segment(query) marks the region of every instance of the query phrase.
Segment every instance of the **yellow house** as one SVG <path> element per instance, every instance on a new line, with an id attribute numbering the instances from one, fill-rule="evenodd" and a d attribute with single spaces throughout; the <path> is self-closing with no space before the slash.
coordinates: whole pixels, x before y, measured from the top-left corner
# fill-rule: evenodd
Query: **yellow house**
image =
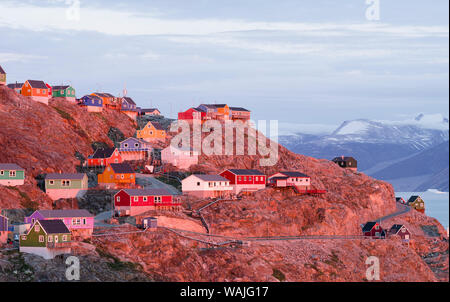
<path id="1" fill-rule="evenodd" d="M 165 140 L 166 136 L 166 132 L 161 125 L 157 122 L 155 122 L 149 121 L 143 129 L 137 131 L 137 138 L 142 139 L 149 142 L 149 141 L 160 140 Z"/>

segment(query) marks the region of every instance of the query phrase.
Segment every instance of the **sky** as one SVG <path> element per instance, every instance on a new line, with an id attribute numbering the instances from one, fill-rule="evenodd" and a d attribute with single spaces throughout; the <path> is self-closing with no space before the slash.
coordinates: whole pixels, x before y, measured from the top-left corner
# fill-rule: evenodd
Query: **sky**
<path id="1" fill-rule="evenodd" d="M 362 118 L 394 121 L 414 118 L 418 113 L 449 115 L 449 2 L 445 0 L 424 1 L 400 0 L 351 0 L 342 1 L 314 0 L 225 0 L 221 1 L 195 0 L 114 1 L 110 0 L 0 0 L 0 63 L 8 74 L 8 82 L 22 82 L 28 79 L 43 80 L 53 85 L 70 84 L 76 89 L 78 97 L 97 91 L 122 94 L 124 87 L 140 107 L 158 107 L 167 117 L 176 117 L 178 112 L 203 103 L 225 103 L 250 109 L 254 120 L 278 120 L 282 131 L 315 133 L 333 131 L 342 121 Z M 366 10 L 375 8 L 379 2 L 378 18 L 368 18 Z"/>

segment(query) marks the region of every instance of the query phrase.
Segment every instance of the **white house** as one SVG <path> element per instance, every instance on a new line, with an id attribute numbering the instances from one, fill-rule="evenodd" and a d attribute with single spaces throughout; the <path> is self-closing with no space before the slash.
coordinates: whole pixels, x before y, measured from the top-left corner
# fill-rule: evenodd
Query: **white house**
<path id="1" fill-rule="evenodd" d="M 309 190 L 311 187 L 311 178 L 308 176 L 302 173 L 294 171 L 283 171 L 278 173 L 271 175 L 268 179 L 269 184 L 271 184 L 277 187 L 282 187 L 293 186 L 303 190 Z"/>
<path id="2" fill-rule="evenodd" d="M 185 194 L 194 196 L 202 198 L 215 197 L 223 197 L 231 194 L 233 189 L 231 185 L 229 180 L 219 175 L 194 174 L 182 180 L 182 192 Z"/>
<path id="3" fill-rule="evenodd" d="M 193 165 L 198 164 L 198 159 L 199 153 L 191 148 L 189 149 L 183 149 L 180 147 L 176 147 L 171 145 L 161 151 L 161 160 L 163 164 L 170 164 L 181 169 L 186 169 Z"/>

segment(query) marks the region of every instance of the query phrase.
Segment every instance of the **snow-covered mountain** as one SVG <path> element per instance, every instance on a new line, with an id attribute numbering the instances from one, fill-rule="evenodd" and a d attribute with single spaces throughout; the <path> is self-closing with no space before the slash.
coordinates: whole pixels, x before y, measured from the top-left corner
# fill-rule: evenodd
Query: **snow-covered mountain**
<path id="1" fill-rule="evenodd" d="M 449 120 L 441 115 L 427 115 L 421 114 L 412 119 L 401 121 L 378 121 L 361 119 L 343 122 L 339 127 L 330 134 L 322 135 L 315 135 L 300 133 L 279 137 L 279 142 L 294 152 L 320 158 L 330 159 L 336 156 L 347 155 L 357 157 L 359 170 L 371 175 L 381 176 L 376 172 L 385 170 L 387 174 L 391 170 L 386 168 L 445 142 L 449 140 Z M 383 179 L 390 179 L 391 175 L 381 175 Z M 419 176 L 421 171 L 418 171 L 415 176 Z"/>

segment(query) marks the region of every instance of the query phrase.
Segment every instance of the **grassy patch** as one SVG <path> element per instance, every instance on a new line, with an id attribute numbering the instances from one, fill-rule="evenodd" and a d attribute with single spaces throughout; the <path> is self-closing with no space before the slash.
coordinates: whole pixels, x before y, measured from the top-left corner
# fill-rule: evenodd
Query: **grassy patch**
<path id="1" fill-rule="evenodd" d="M 61 109 L 54 106 L 52 106 L 62 118 L 68 120 L 68 121 L 72 121 L 74 120 L 70 114 L 66 112 Z"/>
<path id="2" fill-rule="evenodd" d="M 279 280 L 281 282 L 285 281 L 286 279 L 285 275 L 279 270 L 275 268 L 273 268 L 273 272 L 272 276 Z"/>
<path id="3" fill-rule="evenodd" d="M 172 186 L 176 188 L 177 190 L 181 190 L 181 184 L 177 180 L 170 178 L 168 178 L 163 176 L 159 176 L 155 178 L 162 182 Z"/>
<path id="4" fill-rule="evenodd" d="M 122 261 L 113 255 L 101 249 L 97 248 L 96 249 L 97 253 L 102 257 L 110 260 L 113 262 L 108 262 L 107 264 L 112 270 L 119 271 L 127 270 L 134 271 L 139 271 L 142 269 L 141 265 L 136 263 L 130 262 Z"/>

